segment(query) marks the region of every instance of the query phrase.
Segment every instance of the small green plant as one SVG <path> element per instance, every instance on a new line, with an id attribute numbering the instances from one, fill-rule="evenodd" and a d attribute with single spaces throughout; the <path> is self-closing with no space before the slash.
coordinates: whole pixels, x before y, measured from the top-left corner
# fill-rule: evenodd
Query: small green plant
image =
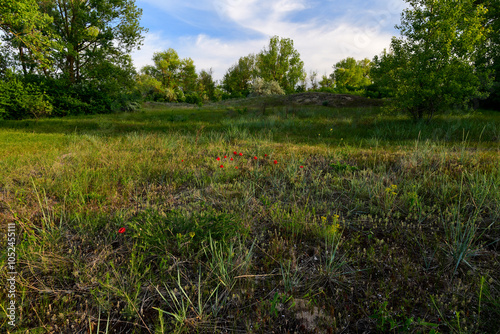
<path id="1" fill-rule="evenodd" d="M 286 293 L 288 293 L 294 290 L 295 288 L 300 286 L 302 280 L 302 276 L 299 270 L 295 269 L 295 270 L 291 269 L 291 261 L 288 261 L 286 265 L 282 264 L 280 264 L 281 276 L 282 276 L 284 288 Z"/>
<path id="2" fill-rule="evenodd" d="M 238 245 L 232 242 L 226 245 L 224 242 L 216 241 L 209 235 L 208 245 L 203 248 L 206 256 L 210 260 L 208 265 L 212 273 L 213 273 L 217 276 L 217 280 L 224 286 L 226 292 L 229 293 L 233 288 L 237 281 L 237 276 L 244 273 L 247 269 L 251 262 L 253 248 L 254 244 L 247 250 L 240 239 Z"/>
<path id="3" fill-rule="evenodd" d="M 358 167 L 349 165 L 344 163 L 338 162 L 336 163 L 330 164 L 330 165 L 334 171 L 339 172 L 349 171 L 348 172 L 358 171 L 359 169 Z"/>
<path id="4" fill-rule="evenodd" d="M 214 288 L 205 300 L 203 300 L 202 284 L 201 277 L 201 270 L 198 275 L 198 281 L 196 295 L 196 299 L 191 298 L 181 282 L 180 272 L 178 269 L 177 274 L 176 287 L 172 289 L 165 285 L 165 287 L 168 299 L 156 288 L 157 291 L 161 298 L 171 307 L 171 311 L 167 311 L 154 307 L 160 314 L 160 328 L 164 328 L 163 318 L 163 313 L 172 317 L 174 321 L 175 332 L 181 332 L 185 326 L 197 327 L 201 323 L 207 320 L 210 315 L 211 314 L 206 312 L 207 306 L 212 300 L 212 298 L 217 296 L 219 285 Z"/>

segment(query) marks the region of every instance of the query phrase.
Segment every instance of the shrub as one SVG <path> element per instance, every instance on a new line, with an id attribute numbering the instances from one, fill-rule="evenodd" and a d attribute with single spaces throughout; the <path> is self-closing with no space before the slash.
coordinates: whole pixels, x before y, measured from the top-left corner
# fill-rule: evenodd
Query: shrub
<path id="1" fill-rule="evenodd" d="M 37 88 L 31 84 L 25 84 L 14 75 L 6 77 L 5 81 L 0 81 L 0 118 L 9 119 L 19 119 L 32 117 L 37 118 L 48 115 L 52 112 L 53 108 L 46 93 Z"/>
<path id="2" fill-rule="evenodd" d="M 284 90 L 280 87 L 279 83 L 273 80 L 274 81 L 266 81 L 261 78 L 258 78 L 253 81 L 251 89 L 251 95 L 256 96 L 280 95 L 285 95 L 285 94 Z"/>

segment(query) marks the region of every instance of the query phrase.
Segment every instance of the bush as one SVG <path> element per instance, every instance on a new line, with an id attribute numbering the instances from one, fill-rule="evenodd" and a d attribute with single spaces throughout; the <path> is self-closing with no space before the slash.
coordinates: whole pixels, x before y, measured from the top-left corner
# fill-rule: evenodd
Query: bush
<path id="1" fill-rule="evenodd" d="M 251 95 L 256 96 L 280 95 L 285 95 L 285 94 L 284 90 L 280 87 L 279 83 L 273 80 L 274 81 L 266 81 L 261 78 L 258 78 L 254 80 L 254 81 L 251 88 Z"/>
<path id="2" fill-rule="evenodd" d="M 7 76 L 4 81 L 0 81 L 0 118 L 5 119 L 37 118 L 50 115 L 53 109 L 53 107 L 49 100 L 47 94 L 39 89 L 34 85 L 24 83 L 15 76 Z"/>

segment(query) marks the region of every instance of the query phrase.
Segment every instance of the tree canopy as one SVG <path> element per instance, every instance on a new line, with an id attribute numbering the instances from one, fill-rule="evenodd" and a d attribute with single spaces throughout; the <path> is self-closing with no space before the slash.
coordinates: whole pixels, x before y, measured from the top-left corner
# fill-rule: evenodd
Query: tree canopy
<path id="1" fill-rule="evenodd" d="M 485 24 L 485 8 L 481 5 L 475 5 L 472 0 L 461 0 L 457 1 L 447 0 L 440 1 L 426 0 L 406 0 L 411 7 L 403 12 L 401 25 L 397 26 L 402 36 L 392 40 L 390 52 L 375 57 L 372 71 L 376 81 L 390 87 L 394 92 L 394 108 L 411 113 L 415 119 L 430 118 L 436 113 L 458 106 L 466 107 L 473 98 L 483 98 L 487 96 L 486 89 L 490 81 L 487 71 L 475 65 L 480 56 L 488 34 Z"/>
<path id="2" fill-rule="evenodd" d="M 294 92 L 297 85 L 300 81 L 305 79 L 306 75 L 303 62 L 300 58 L 299 52 L 294 48 L 293 41 L 288 38 L 282 38 L 275 36 L 270 39 L 268 48 L 260 52 L 256 58 L 256 76 L 261 78 L 267 82 L 276 81 L 286 93 L 290 93 Z"/>
<path id="3" fill-rule="evenodd" d="M 342 89 L 345 88 L 360 89 L 365 87 L 371 84 L 371 80 L 369 76 L 370 73 L 371 63 L 369 59 L 365 59 L 358 61 L 351 57 L 342 60 L 334 65 L 334 71 L 332 75 L 332 79 L 335 83 L 336 88 Z"/>

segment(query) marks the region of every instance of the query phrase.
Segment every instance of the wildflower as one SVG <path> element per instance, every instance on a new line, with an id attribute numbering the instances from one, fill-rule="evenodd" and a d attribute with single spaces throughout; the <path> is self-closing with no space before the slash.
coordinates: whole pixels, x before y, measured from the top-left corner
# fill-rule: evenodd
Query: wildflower
<path id="1" fill-rule="evenodd" d="M 300 168 L 305 168 L 302 166 L 300 166 Z"/>
<path id="2" fill-rule="evenodd" d="M 127 230 L 123 227 L 119 229 L 118 232 L 118 233 L 122 234 Z"/>
<path id="3" fill-rule="evenodd" d="M 257 160 L 258 159 L 257 156 L 254 156 L 254 159 Z"/>
<path id="4" fill-rule="evenodd" d="M 274 160 L 274 164 L 277 164 L 278 163 L 277 160 Z"/>
<path id="5" fill-rule="evenodd" d="M 233 161 L 233 158 L 231 156 L 230 160 Z"/>
<path id="6" fill-rule="evenodd" d="M 267 157 L 269 155 L 265 154 L 264 156 Z"/>
<path id="7" fill-rule="evenodd" d="M 181 162 L 184 162 L 184 160 L 181 160 Z"/>
<path id="8" fill-rule="evenodd" d="M 192 239 L 195 235 L 195 232 L 190 232 L 189 235 Z"/>
<path id="9" fill-rule="evenodd" d="M 333 129 L 330 129 L 330 131 L 333 131 Z"/>
<path id="10" fill-rule="evenodd" d="M 221 160 L 220 157 L 216 157 L 218 158 L 215 160 L 220 161 Z"/>
<path id="11" fill-rule="evenodd" d="M 228 158 L 226 157 L 228 156 L 224 156 L 224 159 Z"/>
<path id="12" fill-rule="evenodd" d="M 240 152 L 239 155 L 242 156 L 243 156 L 243 153 Z"/>
<path id="13" fill-rule="evenodd" d="M 221 165 L 220 164 L 220 168 L 223 168 L 225 166 Z"/>
<path id="14" fill-rule="evenodd" d="M 232 153 L 235 155 L 239 154 L 235 151 Z"/>
<path id="15" fill-rule="evenodd" d="M 236 166 L 235 169 L 238 169 L 238 166 Z"/>

